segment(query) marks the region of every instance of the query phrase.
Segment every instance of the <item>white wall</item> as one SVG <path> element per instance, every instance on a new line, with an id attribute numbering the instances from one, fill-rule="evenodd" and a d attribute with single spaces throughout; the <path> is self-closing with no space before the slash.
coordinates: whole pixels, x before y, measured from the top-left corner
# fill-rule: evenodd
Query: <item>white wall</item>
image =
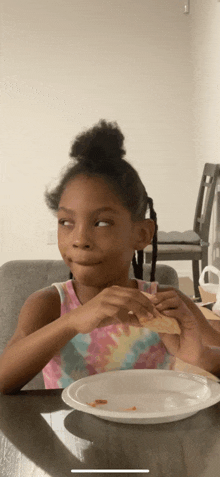
<path id="1" fill-rule="evenodd" d="M 190 17 L 191 54 L 192 54 L 194 93 L 193 98 L 194 120 L 194 143 L 196 164 L 199 176 L 201 175 L 204 163 L 207 162 L 220 164 L 220 2 L 217 0 L 191 0 Z M 213 264 L 220 269 L 220 193 L 216 191 L 212 220 L 210 238 L 211 246 L 209 250 L 209 262 Z"/>
<path id="2" fill-rule="evenodd" d="M 40 0 L 3 0 L 2 48 L 4 61 L 3 79 L 4 85 L 3 109 L 3 142 L 1 234 L 1 263 L 11 259 L 50 258 L 60 258 L 56 245 L 47 245 L 47 230 L 54 227 L 54 219 L 44 205 L 43 194 L 45 186 L 53 178 L 57 177 L 60 170 L 67 161 L 70 142 L 79 131 L 92 125 L 101 118 L 117 120 L 126 137 L 127 157 L 138 170 L 149 193 L 154 199 L 161 230 L 186 229 L 191 227 L 197 190 L 194 188 L 196 168 L 192 130 L 192 65 L 190 61 L 189 16 L 183 14 L 183 2 L 174 0 Z"/>
<path id="3" fill-rule="evenodd" d="M 220 2 L 217 0 L 191 0 L 190 15 L 190 32 L 191 50 L 193 69 L 194 92 L 193 96 L 194 102 L 193 106 L 195 119 L 194 136 L 195 151 L 198 171 L 200 175 L 202 171 L 204 162 L 220 163 Z"/>
<path id="4" fill-rule="evenodd" d="M 66 164 L 71 140 L 84 128 L 89 127 L 101 118 L 117 120 L 126 138 L 127 157 L 138 170 L 149 193 L 154 199 L 160 230 L 183 230 L 191 228 L 192 224 L 199 180 L 199 154 L 204 163 L 211 156 L 198 151 L 198 144 L 194 136 L 194 103 L 195 85 L 192 80 L 195 52 L 199 45 L 195 37 L 194 51 L 192 55 L 190 28 L 200 28 L 193 19 L 200 2 L 205 9 L 205 1 L 191 1 L 193 14 L 183 15 L 183 0 L 37 0 L 2 0 L 3 19 L 2 23 L 3 81 L 3 146 L 1 200 L 1 263 L 14 259 L 60 258 L 56 245 L 47 245 L 47 231 L 55 226 L 55 220 L 44 204 L 43 194 L 46 183 L 58 176 L 60 169 Z M 180 267 L 191 267 L 185 261 Z"/>

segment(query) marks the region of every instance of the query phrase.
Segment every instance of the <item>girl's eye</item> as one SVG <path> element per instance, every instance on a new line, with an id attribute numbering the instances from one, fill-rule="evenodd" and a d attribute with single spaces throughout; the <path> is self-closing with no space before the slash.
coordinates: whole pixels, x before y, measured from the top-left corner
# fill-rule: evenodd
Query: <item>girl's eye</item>
<path id="1" fill-rule="evenodd" d="M 101 221 L 97 221 L 95 225 L 101 227 L 105 227 L 110 225 L 110 222 L 108 221 L 103 221 L 99 220 Z"/>
<path id="2" fill-rule="evenodd" d="M 60 221 L 59 219 L 59 224 L 67 227 L 70 226 L 74 225 L 70 222 L 70 221 L 62 219 Z"/>

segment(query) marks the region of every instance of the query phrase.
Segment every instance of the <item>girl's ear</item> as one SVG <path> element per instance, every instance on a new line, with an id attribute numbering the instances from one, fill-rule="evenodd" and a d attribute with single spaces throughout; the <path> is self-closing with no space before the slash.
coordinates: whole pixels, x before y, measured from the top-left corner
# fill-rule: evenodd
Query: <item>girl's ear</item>
<path id="1" fill-rule="evenodd" d="M 150 244 L 153 238 L 155 230 L 155 222 L 151 219 L 145 219 L 142 221 L 140 221 L 135 224 L 136 226 L 136 235 L 135 246 L 135 250 L 143 250 L 146 246 Z"/>

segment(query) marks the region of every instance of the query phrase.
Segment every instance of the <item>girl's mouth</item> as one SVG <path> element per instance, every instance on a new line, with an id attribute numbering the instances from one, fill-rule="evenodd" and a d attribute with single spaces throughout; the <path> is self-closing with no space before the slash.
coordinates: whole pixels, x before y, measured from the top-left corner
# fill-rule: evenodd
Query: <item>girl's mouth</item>
<path id="1" fill-rule="evenodd" d="M 92 262 L 86 261 L 88 262 L 84 261 L 86 262 L 76 262 L 74 263 L 81 265 L 81 266 L 85 266 L 89 267 L 87 266 L 93 266 L 98 265 L 102 262 Z"/>

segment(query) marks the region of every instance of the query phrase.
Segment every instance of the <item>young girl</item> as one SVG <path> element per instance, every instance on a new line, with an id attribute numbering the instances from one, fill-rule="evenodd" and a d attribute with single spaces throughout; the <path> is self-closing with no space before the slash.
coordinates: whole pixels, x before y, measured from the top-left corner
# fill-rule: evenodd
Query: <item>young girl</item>
<path id="1" fill-rule="evenodd" d="M 46 193 L 47 204 L 58 216 L 58 241 L 60 253 L 74 278 L 64 283 L 56 283 L 49 287 L 34 293 L 27 299 L 20 313 L 17 329 L 1 357 L 0 376 L 0 392 L 7 393 L 18 391 L 42 369 L 46 388 L 65 387 L 81 377 L 112 370 L 142 368 L 172 369 L 176 357 L 218 375 L 220 371 L 220 335 L 210 326 L 194 303 L 180 292 L 172 288 L 160 289 L 154 281 L 156 246 L 156 216 L 153 206 L 137 173 L 124 158 L 123 137 L 116 123 L 101 121 L 96 126 L 76 138 L 70 153 L 75 163 L 68 168 L 55 190 Z M 155 313 L 155 308 L 167 316 L 176 318 L 181 328 L 181 335 L 158 334 L 140 326 L 139 319 L 144 316 L 150 321 Z M 154 254 L 151 283 L 142 282 L 142 271 L 143 249 L 154 240 Z M 129 269 L 132 261 L 136 279 L 129 279 Z M 147 291 L 153 296 L 150 300 L 140 292 Z M 149 207 L 151 219 L 144 218 Z"/>

